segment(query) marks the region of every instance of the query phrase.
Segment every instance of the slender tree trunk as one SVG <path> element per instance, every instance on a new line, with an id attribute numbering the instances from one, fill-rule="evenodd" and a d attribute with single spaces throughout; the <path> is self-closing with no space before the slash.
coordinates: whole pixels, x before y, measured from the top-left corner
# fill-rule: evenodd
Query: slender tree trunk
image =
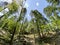
<path id="1" fill-rule="evenodd" d="M 37 29 L 39 37 L 40 39 L 41 37 L 39 26 L 37 19 L 36 21 Z"/>
<path id="2" fill-rule="evenodd" d="M 12 35 L 11 38 L 9 45 L 13 45 L 13 41 L 16 30 L 16 27 L 15 27 Z"/>
<path id="3" fill-rule="evenodd" d="M 35 30 L 34 33 L 34 42 L 35 44 L 33 45 L 36 45 L 35 34 Z"/>

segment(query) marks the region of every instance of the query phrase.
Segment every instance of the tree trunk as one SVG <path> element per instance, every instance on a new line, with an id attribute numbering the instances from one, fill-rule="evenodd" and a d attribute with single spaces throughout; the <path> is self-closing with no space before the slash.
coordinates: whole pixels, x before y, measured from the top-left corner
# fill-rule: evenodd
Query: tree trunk
<path id="1" fill-rule="evenodd" d="M 40 39 L 41 37 L 39 26 L 37 19 L 36 22 L 38 33 Z"/>
<path id="2" fill-rule="evenodd" d="M 12 35 L 11 38 L 9 45 L 13 45 L 13 39 L 16 31 L 16 27 L 15 27 Z"/>

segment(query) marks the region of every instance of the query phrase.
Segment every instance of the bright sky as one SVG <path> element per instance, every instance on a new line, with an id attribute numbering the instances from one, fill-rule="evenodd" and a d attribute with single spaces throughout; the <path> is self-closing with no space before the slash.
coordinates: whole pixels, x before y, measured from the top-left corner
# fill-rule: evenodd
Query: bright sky
<path id="1" fill-rule="evenodd" d="M 25 5 L 27 9 L 27 12 L 28 20 L 32 19 L 31 18 L 29 15 L 29 14 L 31 10 L 35 10 L 36 9 L 40 12 L 45 16 L 44 12 L 43 14 L 43 9 L 49 4 L 45 1 L 47 0 L 27 0 Z"/>
<path id="2" fill-rule="evenodd" d="M 5 1 L 9 3 L 13 2 L 11 1 L 13 0 L 0 0 L 0 2 L 5 2 Z"/>
<path id="3" fill-rule="evenodd" d="M 45 1 L 47 0 L 27 0 L 25 6 L 27 9 L 27 16 L 26 16 L 28 19 L 29 21 L 31 18 L 29 15 L 31 10 L 35 10 L 36 9 L 45 16 L 44 12 L 43 14 L 43 9 L 49 4 Z M 4 0 L 5 1 L 9 2 L 10 3 L 13 1 L 11 0 Z M 3 1 L 3 0 L 1 0 L 0 1 L 0 2 Z M 18 1 L 19 0 L 17 0 L 17 1 Z"/>

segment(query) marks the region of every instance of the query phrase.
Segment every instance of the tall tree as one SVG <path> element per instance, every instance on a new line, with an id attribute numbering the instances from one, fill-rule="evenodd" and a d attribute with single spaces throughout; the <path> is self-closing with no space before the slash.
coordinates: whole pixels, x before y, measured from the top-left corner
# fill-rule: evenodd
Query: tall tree
<path id="1" fill-rule="evenodd" d="M 53 27 L 56 27 L 53 29 L 58 30 L 59 29 L 60 31 L 59 26 L 60 28 L 59 24 L 60 20 L 60 15 L 59 17 L 60 13 L 60 0 L 47 0 L 48 4 L 49 2 L 49 7 L 48 5 L 45 9 L 44 7 L 44 12 L 50 20 L 49 20 Z"/>
<path id="2" fill-rule="evenodd" d="M 40 12 L 36 10 L 35 10 L 31 12 L 31 14 L 34 18 L 34 20 L 36 24 L 39 35 L 40 38 L 41 36 L 41 27 L 40 29 L 41 25 L 46 24 L 47 20 L 48 19 L 44 18 Z"/>
<path id="3" fill-rule="evenodd" d="M 13 1 L 11 4 L 9 4 L 5 7 L 8 8 L 9 11 L 10 11 L 4 14 L 1 16 L 1 19 L 0 19 L 1 20 L 0 23 L 2 24 L 0 26 L 1 28 L 9 32 L 10 36 L 9 36 L 9 39 L 10 41 L 9 41 L 9 45 L 13 45 L 13 41 L 17 32 L 18 31 L 19 34 L 19 31 L 18 30 L 20 30 L 19 25 L 21 25 L 19 23 L 21 23 L 23 20 L 25 16 L 25 13 L 26 13 L 26 8 L 23 7 L 23 2 L 24 2 L 24 0 L 19 2 L 21 2 L 21 5 L 16 2 L 16 0 Z M 16 12 L 20 12 L 19 16 L 16 18 L 16 16 L 12 15 L 15 14 Z M 21 8 L 20 11 L 18 11 L 19 8 Z M 4 9 L 3 10 L 4 10 Z M 3 23 L 2 23 L 3 22 Z M 17 30 L 17 31 L 16 30 Z"/>

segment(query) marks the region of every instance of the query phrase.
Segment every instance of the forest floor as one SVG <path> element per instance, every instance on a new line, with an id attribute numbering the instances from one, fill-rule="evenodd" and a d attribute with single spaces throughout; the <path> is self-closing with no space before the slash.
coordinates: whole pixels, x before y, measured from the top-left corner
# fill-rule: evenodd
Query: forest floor
<path id="1" fill-rule="evenodd" d="M 37 34 L 33 35 L 35 34 L 28 34 L 30 35 L 25 35 L 26 38 L 24 39 L 28 42 L 31 42 L 31 45 L 60 45 L 60 35 L 58 35 L 56 39 L 54 38 L 50 39 L 50 42 L 50 43 L 46 43 L 42 42 L 42 44 L 38 43 L 37 41 L 36 43 L 36 38 L 38 38 L 38 36 Z M 49 42 L 49 40 L 47 40 L 48 42 Z M 40 39 L 38 39 L 38 40 L 39 40 Z"/>

